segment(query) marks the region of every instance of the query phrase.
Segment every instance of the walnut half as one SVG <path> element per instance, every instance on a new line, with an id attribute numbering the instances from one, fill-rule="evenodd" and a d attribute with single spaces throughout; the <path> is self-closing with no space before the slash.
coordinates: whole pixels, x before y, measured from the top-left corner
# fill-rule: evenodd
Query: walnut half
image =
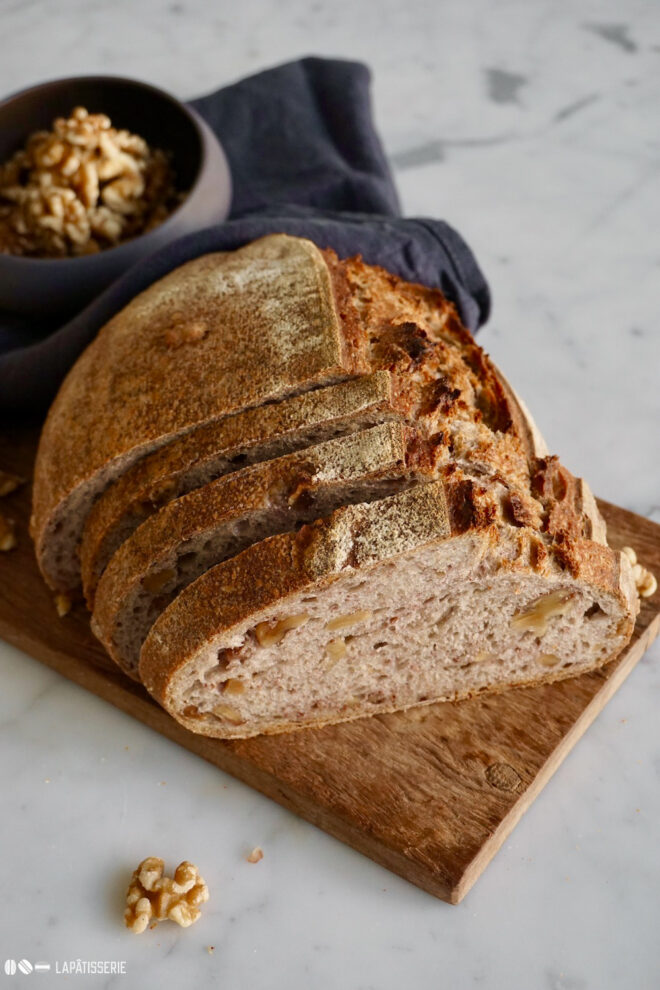
<path id="1" fill-rule="evenodd" d="M 547 631 L 549 618 L 565 614 L 569 606 L 571 597 L 570 593 L 565 591 L 555 591 L 541 597 L 511 619 L 511 627 L 520 631 L 531 631 L 540 637 Z"/>
<path id="2" fill-rule="evenodd" d="M 209 900 L 208 888 L 195 865 L 185 860 L 177 868 L 173 878 L 163 876 L 164 864 L 162 858 L 148 857 L 142 861 L 133 874 L 127 891 L 124 918 L 126 926 L 137 934 L 143 932 L 150 923 L 154 924 L 161 920 L 169 919 L 184 927 L 188 927 L 200 917 L 199 905 Z"/>
<path id="3" fill-rule="evenodd" d="M 652 572 L 645 568 L 638 562 L 635 550 L 628 546 L 626 546 L 621 549 L 622 554 L 626 556 L 630 562 L 635 583 L 638 593 L 643 598 L 651 597 L 657 589 L 657 580 L 655 576 Z"/>
<path id="4" fill-rule="evenodd" d="M 303 625 L 310 617 L 305 613 L 299 613 L 274 622 L 270 621 L 264 621 L 257 624 L 254 629 L 255 636 L 260 646 L 265 647 L 275 646 L 281 641 L 286 633 Z"/>

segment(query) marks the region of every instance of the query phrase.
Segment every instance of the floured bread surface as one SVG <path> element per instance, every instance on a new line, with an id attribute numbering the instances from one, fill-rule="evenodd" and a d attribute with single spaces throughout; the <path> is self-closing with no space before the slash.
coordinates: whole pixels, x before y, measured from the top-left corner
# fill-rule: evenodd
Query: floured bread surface
<path id="1" fill-rule="evenodd" d="M 78 583 L 76 551 L 85 517 L 97 493 L 141 456 L 201 423 L 367 370 L 363 358 L 359 328 L 347 326 L 336 311 L 331 280 L 321 252 L 310 241 L 273 234 L 234 252 L 205 255 L 180 267 L 141 293 L 105 326 L 69 372 L 50 411 L 43 430 L 36 463 L 32 530 L 42 571 L 52 585 L 65 589 Z"/>
<path id="2" fill-rule="evenodd" d="M 258 464 L 214 481 L 172 502 L 142 524 L 113 557 L 98 586 L 92 628 L 114 658 L 131 676 L 136 676 L 141 645 L 154 621 L 180 591 L 212 565 L 271 535 L 291 530 L 333 512 L 338 506 L 381 498 L 414 482 L 414 466 L 410 462 L 412 430 L 394 421 L 339 438 L 274 460 Z"/>
<path id="3" fill-rule="evenodd" d="M 390 374 L 384 370 L 306 393 L 266 406 L 248 410 L 195 429 L 138 462 L 107 488 L 94 505 L 85 524 L 81 546 L 81 570 L 83 587 L 88 604 L 92 607 L 97 582 L 112 555 L 140 524 L 169 502 L 221 476 L 253 463 L 281 456 L 400 416 L 392 404 Z"/>
<path id="4" fill-rule="evenodd" d="M 437 701 L 464 698 L 483 691 L 565 678 L 602 665 L 619 652 L 630 637 L 637 604 L 625 559 L 596 543 L 581 547 L 585 562 L 570 571 L 551 555 L 539 558 L 535 533 L 500 523 L 458 533 L 447 522 L 454 516 L 450 506 L 434 518 L 416 500 L 420 492 L 441 502 L 438 485 L 428 485 L 373 505 L 339 510 L 331 519 L 297 533 L 273 537 L 209 571 L 179 596 L 153 627 L 143 649 L 140 670 L 145 685 L 176 719 L 194 731 L 226 739 L 336 722 Z M 397 518 L 396 537 L 387 550 L 387 528 Z M 377 541 L 370 540 L 375 523 L 381 531 Z M 246 585 L 256 573 L 262 576 L 251 589 Z"/>

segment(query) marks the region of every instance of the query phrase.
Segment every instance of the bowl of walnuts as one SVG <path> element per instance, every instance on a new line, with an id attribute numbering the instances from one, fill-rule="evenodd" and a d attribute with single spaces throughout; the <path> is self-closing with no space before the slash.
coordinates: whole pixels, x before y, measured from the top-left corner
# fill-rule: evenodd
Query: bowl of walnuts
<path id="1" fill-rule="evenodd" d="M 226 219 L 231 203 L 231 178 L 226 156 L 214 133 L 196 112 L 165 92 L 146 83 L 118 77 L 97 76 L 62 79 L 25 89 L 0 103 L 0 308 L 23 314 L 70 313 L 83 306 L 132 265 L 177 238 Z"/>

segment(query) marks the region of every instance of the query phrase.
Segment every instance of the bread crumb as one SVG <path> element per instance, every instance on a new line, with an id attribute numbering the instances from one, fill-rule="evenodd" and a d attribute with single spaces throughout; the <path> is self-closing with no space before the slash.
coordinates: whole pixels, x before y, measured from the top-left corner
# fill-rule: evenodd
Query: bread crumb
<path id="1" fill-rule="evenodd" d="M 263 850 L 257 845 L 247 857 L 247 862 L 252 863 L 256 863 L 260 861 L 263 857 Z"/>
<path id="2" fill-rule="evenodd" d="M 0 497 L 4 497 L 8 495 L 24 484 L 25 484 L 25 479 L 19 476 L 0 470 Z"/>
<path id="3" fill-rule="evenodd" d="M 0 514 L 0 551 L 6 552 L 14 549 L 17 545 L 13 522 Z"/>
<path id="4" fill-rule="evenodd" d="M 70 596 L 63 593 L 59 593 L 54 596 L 54 602 L 57 613 L 60 618 L 65 617 L 71 610 L 73 602 Z"/>

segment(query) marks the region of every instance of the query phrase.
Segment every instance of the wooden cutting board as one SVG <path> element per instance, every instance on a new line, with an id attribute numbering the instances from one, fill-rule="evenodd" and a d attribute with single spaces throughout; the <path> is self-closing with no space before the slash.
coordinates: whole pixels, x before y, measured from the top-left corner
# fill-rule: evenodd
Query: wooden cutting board
<path id="1" fill-rule="evenodd" d="M 627 676 L 657 634 L 660 624 L 660 593 L 644 601 L 632 643 L 619 658 L 600 671 L 552 685 L 516 690 L 457 704 L 439 704 L 403 713 L 374 717 L 323 729 L 226 743 L 195 735 L 178 725 L 150 699 L 144 690 L 123 676 L 91 634 L 86 611 L 79 605 L 63 620 L 57 616 L 50 592 L 39 577 L 27 531 L 30 494 L 28 485 L 0 502 L 0 510 L 15 520 L 19 546 L 0 556 L 0 634 L 4 639 L 266 795 L 428 892 L 453 904 L 460 901 L 577 740 Z M 613 546 L 633 545 L 641 561 L 660 576 L 660 526 L 609 503 L 600 502 Z M 0 437 L 0 467 L 30 476 L 38 431 L 25 429 Z"/>

